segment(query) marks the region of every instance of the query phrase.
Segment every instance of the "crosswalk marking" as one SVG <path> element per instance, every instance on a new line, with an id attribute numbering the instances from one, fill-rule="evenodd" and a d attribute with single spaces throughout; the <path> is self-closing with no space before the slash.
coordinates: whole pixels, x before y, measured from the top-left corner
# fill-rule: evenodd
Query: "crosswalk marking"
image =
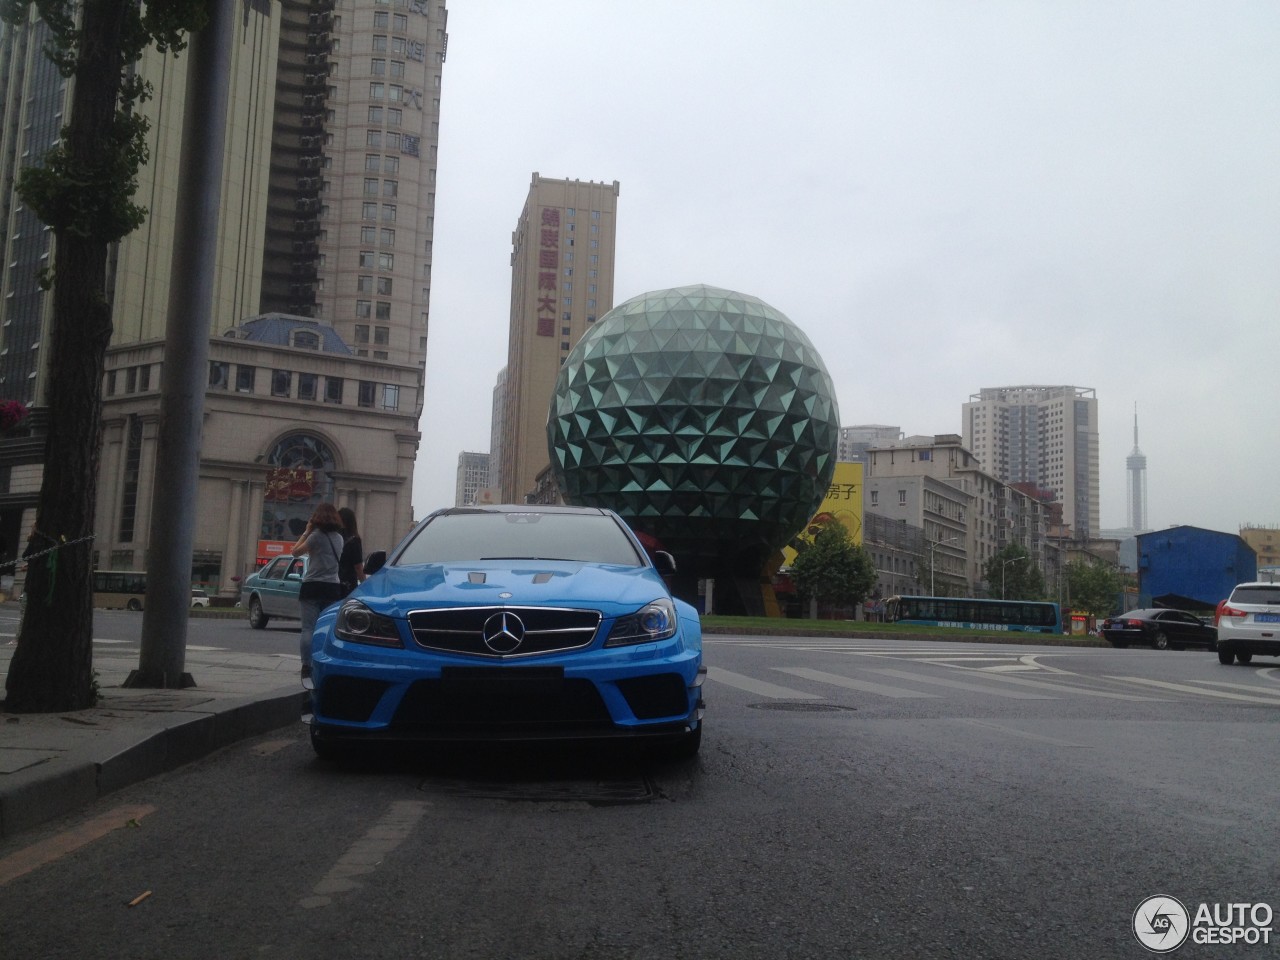
<path id="1" fill-rule="evenodd" d="M 975 671 L 970 671 L 979 674 L 988 680 L 1053 691 L 1060 694 L 1070 694 L 1131 701 L 1159 702 L 1162 698 L 1112 692 L 1058 683 L 1052 683 L 1018 677 Z M 956 668 L 962 670 L 968 668 Z"/>
<path id="2" fill-rule="evenodd" d="M 795 676 L 845 688 L 892 698 L 936 698 L 935 694 L 911 690 L 867 681 L 863 681 L 821 671 L 801 667 L 775 668 L 776 669 Z"/>
<path id="3" fill-rule="evenodd" d="M 1112 679 L 1179 692 L 1193 693 L 1203 696 L 1214 697 L 1244 702 L 1261 703 L 1275 706 L 1280 705 L 1280 698 L 1273 696 L 1251 696 L 1222 691 L 1211 690 L 1206 688 L 1139 677 L 1108 677 Z"/>
<path id="4" fill-rule="evenodd" d="M 1045 694 L 1027 693 L 1009 690 L 1001 690 L 988 685 L 980 685 L 957 680 L 920 676 L 903 671 L 888 669 L 878 669 L 871 672 L 909 681 L 977 692 L 999 697 L 1015 699 L 1050 700 L 1059 698 Z"/>
<path id="5" fill-rule="evenodd" d="M 709 679 L 755 694 L 775 699 L 808 700 L 825 699 L 819 695 L 790 689 L 782 686 L 759 680 L 713 666 L 708 669 Z"/>

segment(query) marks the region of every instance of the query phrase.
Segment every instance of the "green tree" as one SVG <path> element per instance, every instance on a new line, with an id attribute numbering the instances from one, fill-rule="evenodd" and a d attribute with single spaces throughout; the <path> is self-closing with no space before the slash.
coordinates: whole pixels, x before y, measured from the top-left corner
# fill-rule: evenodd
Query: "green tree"
<path id="1" fill-rule="evenodd" d="M 1072 560 L 1066 566 L 1067 585 L 1072 608 L 1097 616 L 1107 616 L 1116 610 L 1122 590 L 1122 580 L 1119 571 L 1111 564 L 1098 560 Z"/>
<path id="2" fill-rule="evenodd" d="M 987 560 L 982 571 L 990 593 L 1003 599 L 1028 600 L 1042 600 L 1045 595 L 1045 585 L 1042 572 L 1032 559 L 1026 548 L 1018 544 L 1010 544 Z"/>
<path id="3" fill-rule="evenodd" d="M 797 557 L 790 571 L 798 593 L 804 600 L 815 599 L 823 603 L 858 605 L 869 595 L 877 580 L 874 562 L 862 546 L 855 544 L 845 528 L 837 522 L 832 522 L 819 531 L 814 537 L 799 537 Z"/>
<path id="4" fill-rule="evenodd" d="M 6 709 L 13 712 L 53 712 L 91 707 L 97 699 L 92 667 L 92 544 L 100 441 L 101 391 L 106 352 L 112 332 L 107 263 L 109 246 L 141 225 L 147 212 L 133 201 L 139 168 L 149 159 L 146 146 L 147 120 L 133 109 L 150 95 L 150 86 L 134 70 L 149 45 L 175 54 L 184 47 L 186 34 L 206 24 L 208 0 L 0 0 L 0 17 L 14 27 L 27 23 L 31 10 L 45 22 L 51 36 L 45 52 L 70 83 L 71 106 L 58 145 L 45 156 L 41 166 L 24 169 L 15 190 L 54 234 L 54 266 L 44 279 L 53 299 L 46 394 L 49 424 L 32 547 L 53 551 L 29 564 L 26 587 L 28 602 L 6 685 Z"/>

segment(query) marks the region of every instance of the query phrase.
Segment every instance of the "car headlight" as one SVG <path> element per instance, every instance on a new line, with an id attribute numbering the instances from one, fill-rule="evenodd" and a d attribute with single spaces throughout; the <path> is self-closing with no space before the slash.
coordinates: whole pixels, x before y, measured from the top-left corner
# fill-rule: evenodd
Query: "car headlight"
<path id="1" fill-rule="evenodd" d="M 621 617 L 616 620 L 605 642 L 606 647 L 637 644 L 663 640 L 673 636 L 677 629 L 678 621 L 674 605 L 670 599 L 662 598 L 652 602 L 633 614 Z"/>
<path id="2" fill-rule="evenodd" d="M 340 639 L 351 642 L 392 647 L 403 647 L 403 642 L 396 624 L 392 618 L 377 614 L 359 601 L 351 601 L 344 604 L 339 610 L 334 629 L 335 635 Z"/>

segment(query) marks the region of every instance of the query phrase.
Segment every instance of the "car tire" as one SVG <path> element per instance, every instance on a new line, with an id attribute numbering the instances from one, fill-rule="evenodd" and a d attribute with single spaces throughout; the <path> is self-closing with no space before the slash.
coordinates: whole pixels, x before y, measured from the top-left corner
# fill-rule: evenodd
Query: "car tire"
<path id="1" fill-rule="evenodd" d="M 1247 665 L 1251 663 L 1253 658 L 1253 653 L 1239 653 L 1235 655 L 1237 660 L 1241 665 Z"/>
<path id="2" fill-rule="evenodd" d="M 1219 663 L 1223 665 L 1231 665 L 1235 659 L 1235 654 L 1227 648 L 1219 647 L 1217 653 Z"/>
<path id="3" fill-rule="evenodd" d="M 1114 640 L 1110 641 L 1115 648 L 1123 649 L 1127 648 L 1128 644 L 1124 641 Z"/>
<path id="4" fill-rule="evenodd" d="M 263 610 L 259 598 L 255 596 L 250 599 L 249 606 L 249 620 L 250 626 L 254 629 L 264 629 L 269 622 L 270 618 Z"/>
<path id="5" fill-rule="evenodd" d="M 1166 650 L 1170 649 L 1170 643 L 1167 635 L 1163 630 L 1158 630 L 1154 636 L 1152 645 L 1154 649 L 1161 650 Z"/>
<path id="6" fill-rule="evenodd" d="M 127 603 L 126 607 L 128 611 L 138 612 L 143 609 L 140 601 L 135 598 L 131 598 Z"/>

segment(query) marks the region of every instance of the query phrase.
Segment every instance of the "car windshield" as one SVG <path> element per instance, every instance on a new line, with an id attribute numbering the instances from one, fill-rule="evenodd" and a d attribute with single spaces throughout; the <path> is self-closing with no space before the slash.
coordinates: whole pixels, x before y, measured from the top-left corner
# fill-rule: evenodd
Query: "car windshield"
<path id="1" fill-rule="evenodd" d="M 543 559 L 639 566 L 644 562 L 619 524 L 610 515 L 539 512 L 477 512 L 438 515 L 422 527 L 397 560 L 397 565 L 495 559 Z"/>

